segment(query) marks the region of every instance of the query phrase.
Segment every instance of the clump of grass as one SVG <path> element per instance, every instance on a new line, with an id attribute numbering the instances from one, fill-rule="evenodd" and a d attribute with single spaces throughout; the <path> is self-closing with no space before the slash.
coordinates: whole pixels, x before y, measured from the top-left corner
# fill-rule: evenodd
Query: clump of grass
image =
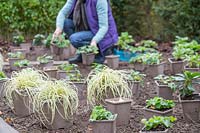
<path id="1" fill-rule="evenodd" d="M 92 105 L 93 106 L 98 103 L 104 102 L 104 99 L 107 98 L 116 97 L 125 98 L 129 98 L 132 96 L 132 92 L 128 85 L 127 78 L 124 78 L 128 75 L 123 72 L 118 70 L 114 70 L 107 67 L 106 67 L 99 71 L 93 70 L 89 75 L 87 79 L 88 88 L 87 89 L 87 97 L 88 103 Z"/>
<path id="2" fill-rule="evenodd" d="M 71 119 L 73 115 L 76 111 L 78 107 L 78 100 L 77 89 L 74 85 L 63 80 L 60 80 L 56 81 L 48 81 L 40 87 L 40 91 L 34 96 L 33 101 L 33 107 L 34 111 L 36 111 L 37 116 L 41 122 L 45 125 L 45 123 L 52 124 L 54 120 L 56 112 L 58 112 L 61 116 L 62 118 L 67 120 Z M 50 119 L 48 113 L 44 111 L 45 109 L 46 106 L 51 114 L 51 118 Z M 64 114 L 61 113 L 59 109 L 59 106 L 62 106 L 63 110 L 64 110 Z"/>

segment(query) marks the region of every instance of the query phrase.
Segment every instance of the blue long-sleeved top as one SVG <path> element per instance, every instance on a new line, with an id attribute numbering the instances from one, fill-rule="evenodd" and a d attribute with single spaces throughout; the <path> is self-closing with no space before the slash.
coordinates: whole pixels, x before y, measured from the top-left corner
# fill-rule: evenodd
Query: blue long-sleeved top
<path id="1" fill-rule="evenodd" d="M 96 4 L 97 13 L 98 17 L 99 29 L 95 36 L 94 36 L 92 40 L 97 42 L 98 43 L 103 39 L 108 30 L 108 4 L 107 0 L 97 0 L 97 6 Z M 64 25 L 64 21 L 67 15 L 68 17 L 70 12 L 70 11 L 73 5 L 73 1 L 75 0 L 68 0 L 64 6 L 59 12 L 58 17 L 57 15 L 56 26 L 58 27 L 62 29 L 63 29 Z"/>

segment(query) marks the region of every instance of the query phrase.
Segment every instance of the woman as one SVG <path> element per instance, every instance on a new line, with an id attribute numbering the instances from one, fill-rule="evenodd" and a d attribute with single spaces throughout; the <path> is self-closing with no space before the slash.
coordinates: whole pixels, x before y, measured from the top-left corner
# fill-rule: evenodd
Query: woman
<path id="1" fill-rule="evenodd" d="M 111 48 L 118 40 L 118 35 L 115 22 L 113 17 L 112 14 L 110 5 L 109 0 L 67 0 L 66 4 L 64 6 L 60 11 L 57 17 L 56 24 L 56 29 L 54 33 L 54 37 L 57 37 L 63 33 L 61 32 L 65 32 L 69 38 L 70 41 L 72 45 L 76 48 L 83 47 L 81 46 L 88 45 L 96 46 L 98 47 L 100 52 L 95 58 L 95 62 L 99 63 L 103 63 L 105 59 L 105 56 L 109 48 Z M 81 55 L 78 55 L 74 58 L 69 59 L 70 64 L 71 63 L 75 63 L 83 61 L 82 60 Z"/>

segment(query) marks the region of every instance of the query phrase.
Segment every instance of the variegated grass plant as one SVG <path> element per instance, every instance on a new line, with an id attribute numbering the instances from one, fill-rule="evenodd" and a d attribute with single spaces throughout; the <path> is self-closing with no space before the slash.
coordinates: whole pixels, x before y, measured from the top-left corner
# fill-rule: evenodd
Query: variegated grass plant
<path id="1" fill-rule="evenodd" d="M 34 94 L 33 103 L 33 109 L 36 113 L 36 115 L 43 124 L 45 125 L 45 123 L 52 124 L 54 120 L 56 112 L 58 112 L 62 118 L 68 120 L 72 118 L 74 113 L 77 111 L 78 105 L 78 99 L 77 88 L 71 83 L 67 82 L 63 80 L 59 80 L 55 81 L 49 81 L 45 82 L 41 87 L 40 85 L 40 90 L 35 96 Z M 58 107 L 60 106 L 63 108 L 64 112 L 65 113 L 61 113 L 61 109 Z M 44 111 L 47 110 L 44 108 L 48 108 L 48 111 Z M 51 113 L 50 115 L 46 112 L 50 112 Z"/>
<path id="2" fill-rule="evenodd" d="M 132 92 L 125 77 L 127 76 L 127 74 L 121 70 L 114 70 L 107 67 L 106 67 L 101 70 L 102 71 L 97 71 L 93 70 L 88 76 L 87 81 L 88 88 L 87 89 L 87 100 L 89 104 L 93 106 L 100 103 L 104 102 L 105 98 L 111 98 L 120 97 L 120 99 L 123 98 L 129 98 L 132 96 Z"/>
<path id="3" fill-rule="evenodd" d="M 39 86 L 45 82 L 48 78 L 43 72 L 35 69 L 29 68 L 25 69 L 24 69 L 18 72 L 17 71 L 13 71 L 12 75 L 11 73 L 11 78 L 6 81 L 4 85 L 5 88 L 4 93 L 9 105 L 12 107 L 13 107 L 13 103 L 12 94 L 15 93 L 19 94 L 21 96 L 28 96 L 30 99 L 31 100 L 33 96 L 38 90 L 37 91 L 38 86 Z"/>

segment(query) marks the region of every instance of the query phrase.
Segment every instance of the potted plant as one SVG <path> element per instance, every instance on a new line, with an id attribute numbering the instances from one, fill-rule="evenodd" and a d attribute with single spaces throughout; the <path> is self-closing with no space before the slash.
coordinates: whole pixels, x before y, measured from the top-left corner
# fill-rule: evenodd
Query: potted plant
<path id="1" fill-rule="evenodd" d="M 160 74 L 164 74 L 164 68 L 165 62 L 163 62 L 162 56 L 163 55 L 157 52 L 155 53 L 148 53 L 144 54 L 141 58 L 142 58 L 142 63 L 147 66 L 148 66 L 146 70 L 147 75 L 152 76 L 150 77 L 154 77 Z"/>
<path id="2" fill-rule="evenodd" d="M 14 113 L 19 116 L 22 117 L 26 116 L 32 113 L 32 103 L 31 105 L 33 95 L 38 91 L 36 88 L 44 83 L 45 80 L 47 80 L 47 77 L 41 72 L 37 70 L 35 70 L 31 68 L 23 69 L 23 70 L 19 72 L 14 71 L 11 76 L 11 78 L 6 81 L 4 87 L 5 85 L 4 93 L 6 100 L 7 98 L 8 104 L 13 110 L 14 108 Z"/>
<path id="3" fill-rule="evenodd" d="M 85 79 L 83 78 L 79 70 L 77 69 L 73 70 L 76 72 L 70 72 L 72 73 L 68 72 L 70 73 L 67 72 L 67 76 L 69 76 L 69 79 L 67 79 L 71 82 L 77 87 L 78 91 L 78 96 L 80 101 L 85 101 L 87 98 L 87 88 Z"/>
<path id="4" fill-rule="evenodd" d="M 37 60 L 40 64 L 40 68 L 44 69 L 42 68 L 46 67 L 50 67 L 53 66 L 53 61 L 54 63 L 53 58 L 54 57 L 44 54 L 46 55 L 40 56 L 38 57 Z"/>
<path id="5" fill-rule="evenodd" d="M 175 80 L 174 76 L 159 75 L 153 79 L 155 79 L 155 81 L 157 94 L 159 97 L 163 97 L 164 99 L 173 100 L 173 90 L 174 92 L 176 87 Z"/>
<path id="6" fill-rule="evenodd" d="M 100 104 L 104 104 L 105 103 L 105 99 L 116 98 L 120 97 L 121 98 L 131 98 L 132 96 L 132 90 L 130 89 L 127 81 L 126 78 L 127 75 L 122 72 L 118 70 L 114 70 L 107 67 L 106 67 L 101 70 L 102 71 L 97 71 L 95 70 L 91 71 L 87 78 L 87 100 L 90 105 Z"/>
<path id="7" fill-rule="evenodd" d="M 23 35 L 18 35 L 13 37 L 14 44 L 18 45 L 16 46 L 21 46 L 19 47 L 25 51 L 25 53 L 29 53 L 30 52 L 31 44 L 32 43 L 27 43 L 26 44 L 25 39 Z"/>
<path id="8" fill-rule="evenodd" d="M 98 52 L 98 48 L 94 46 L 88 45 L 86 46 L 80 47 L 77 52 L 80 54 L 82 54 L 82 61 L 84 65 L 90 65 L 94 62 L 95 56 L 95 54 L 99 53 Z"/>
<path id="9" fill-rule="evenodd" d="M 89 122 L 90 120 L 91 129 L 93 133 L 116 133 L 116 120 L 117 116 L 116 114 L 112 114 L 111 112 L 106 110 L 106 109 L 101 106 L 95 106 L 92 111 L 91 116 L 90 114 L 90 118 Z"/>
<path id="10" fill-rule="evenodd" d="M 30 61 L 29 61 L 25 59 L 26 60 L 21 60 L 14 62 L 14 66 L 18 68 L 20 69 L 18 70 L 21 70 L 30 66 Z"/>
<path id="11" fill-rule="evenodd" d="M 200 55 L 196 53 L 195 55 L 191 55 L 186 57 L 186 61 L 189 63 L 185 66 L 184 65 L 184 70 L 188 71 L 199 72 L 200 72 Z"/>
<path id="12" fill-rule="evenodd" d="M 7 80 L 7 77 L 3 71 L 0 71 L 0 99 L 1 99 L 5 96 L 3 95 L 4 89 L 4 84 Z"/>
<path id="13" fill-rule="evenodd" d="M 172 116 L 169 117 L 155 116 L 151 118 L 147 120 L 148 119 L 142 119 L 142 121 L 141 121 L 144 125 L 143 129 L 139 132 L 142 133 L 168 133 L 168 129 L 171 128 L 172 128 L 173 124 L 177 119 L 176 118 Z"/>
<path id="14" fill-rule="evenodd" d="M 128 81 L 130 85 L 131 91 L 132 89 L 132 94 L 136 96 L 136 98 L 138 98 L 140 94 L 140 89 L 139 91 L 140 87 L 144 86 L 144 79 L 146 75 L 141 73 L 138 71 L 133 70 L 129 72 L 128 71 L 127 79 L 128 77 Z"/>
<path id="15" fill-rule="evenodd" d="M 144 114 L 145 118 L 150 118 L 154 116 L 171 116 L 173 111 L 173 109 L 171 109 L 175 106 L 175 102 L 174 104 L 173 100 L 166 100 L 161 97 L 154 97 L 154 98 L 147 100 L 146 101 L 146 107 L 144 109 Z"/>
<path id="16" fill-rule="evenodd" d="M 59 80 L 55 81 L 46 81 L 43 85 L 39 86 L 39 92 L 34 95 L 33 100 L 33 108 L 36 113 L 36 115 L 42 124 L 49 129 L 53 129 L 68 128 L 72 125 L 73 125 L 73 116 L 77 110 L 78 106 L 78 99 L 77 90 L 74 85 L 70 84 L 65 81 Z"/>
<path id="17" fill-rule="evenodd" d="M 74 73 L 78 72 L 76 71 L 78 66 L 76 64 L 72 64 L 64 63 L 58 66 L 57 77 L 59 79 L 68 79 L 69 81 L 70 78 L 68 74 L 70 73 Z"/>
<path id="18" fill-rule="evenodd" d="M 177 74 L 176 78 L 175 76 L 175 80 L 178 83 L 177 88 L 180 94 L 179 99 L 181 103 L 185 120 L 189 122 L 193 121 L 198 122 L 200 122 L 200 107 L 199 109 L 200 101 L 200 95 L 197 93 L 195 93 L 195 89 L 194 84 L 199 84 L 200 82 L 198 81 L 200 77 L 200 72 L 194 72 L 186 71 L 182 74 Z"/>
<path id="19" fill-rule="evenodd" d="M 117 114 L 116 125 L 119 126 L 128 125 L 130 121 L 131 109 L 131 105 L 132 101 L 131 99 L 123 98 L 113 98 L 111 99 L 106 99 L 105 102 L 106 100 L 107 109 L 113 113 L 113 114 Z"/>
<path id="20" fill-rule="evenodd" d="M 68 58 L 70 55 L 70 41 L 66 39 L 65 38 L 65 34 L 62 34 L 62 35 L 58 37 L 53 40 L 52 41 L 51 48 L 51 52 L 56 55 L 61 55 L 61 57 L 66 58 Z"/>
<path id="21" fill-rule="evenodd" d="M 16 70 L 18 69 L 14 66 L 14 62 L 24 59 L 24 57 L 22 53 L 21 52 L 18 52 L 14 53 L 8 53 L 9 63 L 11 70 Z"/>
<path id="22" fill-rule="evenodd" d="M 119 67 L 119 56 L 117 55 L 110 55 L 106 56 L 106 58 L 107 64 L 110 68 L 115 69 Z"/>
<path id="23" fill-rule="evenodd" d="M 138 55 L 137 57 L 132 57 L 129 62 L 130 63 L 129 67 L 130 65 L 130 68 L 132 68 L 137 71 L 143 71 L 147 68 L 146 67 L 142 62 L 142 55 Z"/>
<path id="24" fill-rule="evenodd" d="M 34 49 L 36 53 L 37 56 L 43 55 L 44 54 L 43 50 L 44 52 L 44 46 L 45 36 L 41 34 L 38 34 L 34 36 L 33 43 L 32 43 L 34 47 Z"/>

